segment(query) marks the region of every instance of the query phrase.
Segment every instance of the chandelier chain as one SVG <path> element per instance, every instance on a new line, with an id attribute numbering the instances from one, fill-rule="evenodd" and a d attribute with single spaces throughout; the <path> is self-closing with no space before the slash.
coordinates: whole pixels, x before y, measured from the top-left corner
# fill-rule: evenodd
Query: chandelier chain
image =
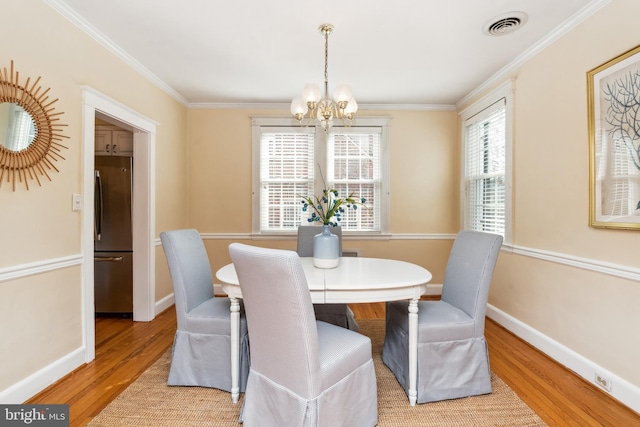
<path id="1" fill-rule="evenodd" d="M 325 59 L 324 80 L 324 90 L 325 98 L 328 98 L 328 42 L 330 31 L 326 30 L 324 31 L 325 39 Z"/>

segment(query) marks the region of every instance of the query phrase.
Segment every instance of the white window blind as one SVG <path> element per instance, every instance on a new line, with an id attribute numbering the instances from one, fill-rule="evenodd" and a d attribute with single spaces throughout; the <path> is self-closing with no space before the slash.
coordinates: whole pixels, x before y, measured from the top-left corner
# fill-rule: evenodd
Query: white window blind
<path id="1" fill-rule="evenodd" d="M 260 230 L 268 231 L 296 230 L 298 225 L 302 222 L 301 195 L 312 194 L 314 181 L 314 128 L 284 128 L 262 128 L 260 143 Z"/>
<path id="2" fill-rule="evenodd" d="M 506 143 L 506 113 L 505 100 L 501 99 L 465 121 L 464 160 L 464 228 L 470 230 L 489 232 L 505 235 L 505 219 Z"/>
<path id="3" fill-rule="evenodd" d="M 345 232 L 378 235 L 389 232 L 389 117 L 367 117 L 357 118 L 352 127 L 335 126 L 326 132 L 320 127 L 301 127 L 291 118 L 252 118 L 252 232 L 258 234 L 288 234 L 296 231 L 298 226 L 307 224 L 313 209 L 303 210 L 302 198 L 321 197 L 325 188 L 338 190 L 338 197 L 345 198 L 351 194 L 357 202 L 364 198 L 366 207 L 359 205 L 354 209 L 345 206 L 339 220 L 334 216 L 332 221 L 339 224 Z"/>
<path id="4" fill-rule="evenodd" d="M 360 231 L 380 231 L 381 203 L 381 186 L 382 182 L 381 169 L 381 128 L 372 127 L 370 128 L 333 128 L 329 134 L 327 152 L 327 184 L 339 192 L 339 197 L 346 197 L 352 195 L 357 200 L 364 198 L 366 207 L 346 208 L 339 225 L 345 230 Z"/>

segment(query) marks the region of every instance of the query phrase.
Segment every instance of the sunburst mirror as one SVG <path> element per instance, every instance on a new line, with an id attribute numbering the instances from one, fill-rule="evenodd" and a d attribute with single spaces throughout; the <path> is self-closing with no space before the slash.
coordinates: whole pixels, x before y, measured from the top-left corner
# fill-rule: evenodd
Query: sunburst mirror
<path id="1" fill-rule="evenodd" d="M 51 180 L 50 172 L 59 171 L 55 163 L 65 158 L 61 155 L 62 149 L 68 148 L 60 142 L 69 137 L 61 134 L 65 125 L 59 122 L 62 112 L 54 112 L 57 99 L 50 100 L 48 93 L 50 88 L 43 90 L 39 84 L 40 76 L 31 85 L 31 78 L 27 77 L 24 87 L 20 82 L 19 72 L 14 70 L 14 64 L 11 60 L 10 71 L 5 67 L 0 73 L 0 188 L 3 182 L 11 182 L 14 192 L 18 183 L 24 183 L 28 191 L 30 181 L 34 180 L 41 186 L 41 177 Z"/>

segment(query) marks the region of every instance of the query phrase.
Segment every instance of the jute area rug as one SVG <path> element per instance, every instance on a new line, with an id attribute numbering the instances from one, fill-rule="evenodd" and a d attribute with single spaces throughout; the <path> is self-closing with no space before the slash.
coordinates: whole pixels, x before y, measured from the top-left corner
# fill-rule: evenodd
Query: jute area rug
<path id="1" fill-rule="evenodd" d="M 497 376 L 492 375 L 493 393 L 488 395 L 410 406 L 406 395 L 390 370 L 382 363 L 381 352 L 384 335 L 384 321 L 380 319 L 359 320 L 360 332 L 372 338 L 373 355 L 377 379 L 378 396 L 379 426 L 432 426 L 437 427 L 502 426 L 506 427 L 547 425 Z M 168 387 L 166 383 L 170 362 L 170 350 L 164 355 L 90 422 L 90 427 L 115 426 L 140 427 L 189 426 L 239 427 L 238 419 L 243 396 L 238 404 L 232 404 L 229 393 L 213 389 L 194 387 Z"/>

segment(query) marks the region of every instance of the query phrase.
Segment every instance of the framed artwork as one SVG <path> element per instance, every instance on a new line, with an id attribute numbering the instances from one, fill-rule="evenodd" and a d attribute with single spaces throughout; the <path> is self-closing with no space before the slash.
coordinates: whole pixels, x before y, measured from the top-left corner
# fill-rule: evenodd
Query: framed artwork
<path id="1" fill-rule="evenodd" d="M 589 162 L 589 223 L 591 227 L 640 230 L 640 46 L 639 46 L 587 72 L 588 104 Z"/>

